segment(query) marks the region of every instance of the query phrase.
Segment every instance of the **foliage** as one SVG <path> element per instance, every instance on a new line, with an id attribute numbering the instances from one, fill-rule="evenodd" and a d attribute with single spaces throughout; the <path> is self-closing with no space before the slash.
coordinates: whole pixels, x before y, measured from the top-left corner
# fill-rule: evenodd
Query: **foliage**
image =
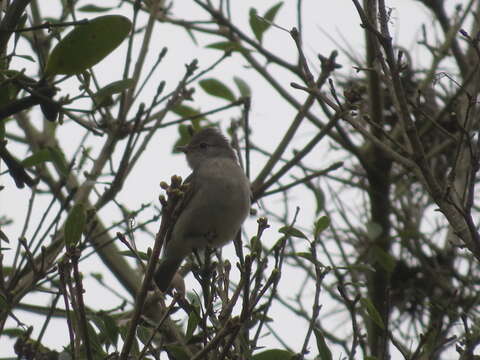
<path id="1" fill-rule="evenodd" d="M 480 0 L 462 1 L 453 10 L 443 1 L 415 1 L 432 17 L 419 34 L 417 49 L 428 61 L 420 61 L 393 37 L 397 20 L 384 1 L 351 1 L 366 42 L 360 51 L 351 44 L 335 43 L 350 64 L 340 66 L 338 50 L 311 60 L 305 54 L 308 31 L 303 18 L 313 4 L 269 1 L 239 12 L 233 1 L 191 0 L 187 5 L 198 12 L 182 13 L 177 2 L 120 0 L 101 6 L 78 1 L 54 1 L 57 11 L 46 11 L 37 1 L 7 0 L 0 18 L 0 122 L 1 196 L 7 192 L 28 197 L 23 215 L 12 217 L 6 205 L 0 217 L 0 342 L 10 344 L 9 356 L 30 359 L 46 358 L 293 359 L 390 359 L 473 359 L 480 342 L 478 271 L 480 256 L 477 193 L 480 152 L 478 110 L 480 49 L 478 39 Z M 128 183 L 154 144 L 183 145 L 189 140 L 190 131 L 206 126 L 219 126 L 231 138 L 252 181 L 252 199 L 260 205 L 235 243 L 235 254 L 226 261 L 217 250 L 191 257 L 182 268 L 182 275 L 189 274 L 186 295 L 179 289 L 163 295 L 150 284 L 174 203 L 182 193 L 181 177 L 173 176 L 158 207 L 151 193 L 151 203 L 134 206 L 134 198 L 144 185 Z M 271 108 L 286 106 L 292 111 L 269 120 L 265 128 L 251 116 L 260 102 Z M 44 339 L 56 317 L 69 337 L 61 347 Z M 187 41 L 216 59 L 209 62 L 179 55 Z M 142 181 L 158 177 L 167 154 L 156 154 Z M 276 54 L 270 36 L 279 31 L 295 52 Z M 163 47 L 162 30 L 180 29 L 189 37 L 178 37 L 169 49 Z M 165 80 L 178 69 L 161 68 L 169 59 L 185 65 L 174 80 Z M 88 298 L 99 289 L 112 292 L 116 306 L 109 307 L 107 297 Z M 113 78 L 107 80 L 105 67 L 114 57 Z M 269 86 L 269 96 L 261 97 L 260 84 Z M 244 72 L 225 71 L 232 63 Z M 286 17 L 295 28 L 281 26 Z M 302 334 L 299 344 L 290 333 Z M 8 202 L 11 210 L 22 201 Z M 37 322 L 24 314 L 37 314 Z"/>

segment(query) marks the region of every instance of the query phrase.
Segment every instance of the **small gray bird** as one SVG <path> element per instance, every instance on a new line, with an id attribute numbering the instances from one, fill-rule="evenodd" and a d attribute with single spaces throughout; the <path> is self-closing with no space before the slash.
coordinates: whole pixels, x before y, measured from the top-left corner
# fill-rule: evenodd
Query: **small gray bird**
<path id="1" fill-rule="evenodd" d="M 195 249 L 202 249 L 206 247 L 221 247 L 234 238 L 249 213 L 251 192 L 249 182 L 242 169 L 237 162 L 235 154 L 227 139 L 217 130 L 211 127 L 203 129 L 194 135 L 188 145 L 178 148 L 186 154 L 187 161 L 193 172 L 187 179 L 189 187 L 184 197 L 187 201 L 174 225 L 170 239 L 164 248 L 164 252 L 154 277 L 159 289 L 165 292 L 168 288 L 183 259 Z"/>

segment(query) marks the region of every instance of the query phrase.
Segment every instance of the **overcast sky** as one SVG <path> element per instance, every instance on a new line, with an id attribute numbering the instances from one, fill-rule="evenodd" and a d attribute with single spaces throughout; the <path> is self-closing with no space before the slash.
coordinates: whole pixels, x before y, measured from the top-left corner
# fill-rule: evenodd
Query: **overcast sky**
<path id="1" fill-rule="evenodd" d="M 338 46 L 354 48 L 360 59 L 363 40 L 363 33 L 352 2 L 347 0 L 323 1 L 304 1 L 304 46 L 312 68 L 318 70 L 317 54 L 327 55 Z M 244 67 L 245 62 L 235 54 L 209 76 L 219 78 L 234 88 L 233 75 L 241 77 L 250 84 L 253 92 L 251 113 L 252 139 L 272 150 L 295 114 L 294 110 L 286 104 L 252 71 Z M 161 180 L 168 180 L 172 174 L 188 175 L 189 171 L 182 155 L 170 155 L 177 131 L 173 128 L 168 130 L 172 136 L 158 138 L 148 150 L 126 183 L 118 198 L 119 202 L 131 209 L 139 208 L 143 204 L 157 200 L 160 190 L 158 185 Z M 198 59 L 200 68 L 208 67 L 219 55 L 218 51 L 204 49 L 202 45 L 217 41 L 215 38 L 199 37 L 199 46 L 194 46 L 185 31 L 167 24 L 157 24 L 153 43 L 157 48 L 152 51 L 148 61 L 154 61 L 162 47 L 168 47 L 168 55 L 154 75 L 158 81 L 150 81 L 141 99 L 149 103 L 159 81 L 165 80 L 168 88 L 173 88 L 184 71 L 184 65 L 194 58 Z M 423 52 L 415 48 L 421 22 L 431 27 L 428 13 L 415 1 L 398 0 L 386 2 L 392 9 L 391 25 L 396 42 L 411 50 L 414 63 L 425 61 Z M 14 219 L 22 219 L 28 205 L 29 189 L 17 189 L 9 176 L 1 176 L 0 182 L 5 188 L 0 194 L 1 212 Z M 93 68 L 103 85 L 121 79 L 125 44 Z M 265 36 L 264 43 L 272 52 L 288 59 L 296 59 L 295 46 L 288 33 L 273 27 Z M 289 345 L 299 349 L 304 337 L 305 324 L 296 322 L 290 314 L 277 316 L 273 313 L 276 328 L 284 335 L 288 334 Z M 231 2 L 236 25 L 248 30 L 248 9 L 254 5 L 262 13 L 276 2 L 243 0 Z M 91 305 L 102 296 L 102 308 L 115 307 L 119 302 L 92 279 L 87 279 L 86 302 Z M 176 0 L 171 11 L 179 17 L 209 19 L 191 0 Z M 301 226 L 311 227 L 314 205 L 310 197 L 302 198 L 307 193 L 299 192 L 291 203 L 302 207 Z M 55 344 L 57 348 L 68 343 L 68 334 L 62 322 L 57 322 L 58 331 L 53 327 L 47 332 L 44 342 L 49 345 Z M 286 1 L 276 20 L 277 24 L 288 29 L 296 25 L 294 1 Z M 77 125 L 70 123 L 61 128 L 60 142 L 73 151 L 79 142 Z M 213 99 L 197 88 L 195 95 L 195 106 L 200 104 L 203 111 L 225 103 Z M 10 67 L 19 70 L 26 67 L 31 75 L 35 76 L 36 68 L 27 61 L 16 58 Z M 45 16 L 58 13 L 57 1 L 42 1 L 42 10 Z M 14 244 L 21 231 L 22 223 L 16 223 L 5 230 Z M 312 128 L 304 126 L 295 139 L 296 144 L 301 145 L 310 137 Z M 339 61 L 345 74 L 355 74 L 346 57 L 340 54 Z M 102 265 L 93 256 L 82 269 L 101 269 Z M 285 85 L 297 79 L 278 71 L 279 80 Z M 71 80 L 69 87 L 62 88 L 63 93 L 75 93 L 78 83 Z M 1 345 L 0 356 L 12 356 L 11 346 Z M 319 148 L 317 155 L 325 168 L 337 159 L 322 158 Z M 228 246 L 223 250 L 226 258 L 235 259 L 233 246 Z M 272 228 L 266 238 L 273 243 L 278 237 L 277 229 Z M 259 157 L 257 162 L 252 162 L 253 177 L 262 164 Z M 107 214 L 102 210 L 103 214 L 113 221 L 120 217 L 117 211 Z M 127 6 L 114 12 L 129 16 L 132 10 Z M 45 205 L 40 201 L 35 208 L 36 216 L 40 216 Z M 20 158 L 30 155 L 20 149 L 12 150 Z M 34 303 L 39 297 L 26 296 L 25 302 Z M 144 216 L 145 220 L 156 213 L 152 207 Z M 30 323 L 30 314 L 19 313 L 26 322 Z M 139 246 L 144 249 L 152 244 L 142 242 L 140 237 Z M 113 1 L 103 0 L 101 6 L 117 3 Z M 20 47 L 19 53 L 29 54 L 29 49 Z M 255 229 L 255 218 L 246 227 Z M 218 120 L 227 116 L 223 113 L 211 119 Z M 107 281 L 117 284 L 107 273 Z M 303 99 L 305 94 L 298 92 L 298 98 Z M 12 261 L 7 251 L 6 262 Z M 239 115 L 234 110 L 230 116 Z M 96 139 L 91 139 L 91 145 L 95 144 Z M 144 22 L 146 17 L 142 16 L 140 21 Z M 82 3 L 95 3 L 91 0 Z M 35 116 L 41 116 L 36 110 Z M 15 325 L 9 320 L 9 326 Z M 1 169 L 5 170 L 3 163 Z"/>

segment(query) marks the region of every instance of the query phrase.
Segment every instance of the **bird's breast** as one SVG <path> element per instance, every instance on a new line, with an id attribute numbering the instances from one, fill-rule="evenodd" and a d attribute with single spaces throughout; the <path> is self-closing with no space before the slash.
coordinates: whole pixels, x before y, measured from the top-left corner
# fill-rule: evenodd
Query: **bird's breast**
<path id="1" fill-rule="evenodd" d="M 229 159 L 209 160 L 195 173 L 195 192 L 191 200 L 180 217 L 179 222 L 183 223 L 182 228 L 192 234 L 206 234 L 211 243 L 204 245 L 219 246 L 233 239 L 249 212 L 250 204 L 250 189 L 248 181 L 239 165 Z"/>

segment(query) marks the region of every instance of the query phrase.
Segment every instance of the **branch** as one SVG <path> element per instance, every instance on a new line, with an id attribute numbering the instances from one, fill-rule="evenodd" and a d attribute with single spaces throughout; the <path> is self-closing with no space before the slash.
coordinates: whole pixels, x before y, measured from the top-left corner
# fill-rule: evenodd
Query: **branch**
<path id="1" fill-rule="evenodd" d="M 4 56 L 10 36 L 12 35 L 12 31 L 10 29 L 16 28 L 20 19 L 26 8 L 32 0 L 15 0 L 7 7 L 5 15 L 3 19 L 0 24 L 0 56 Z"/>

